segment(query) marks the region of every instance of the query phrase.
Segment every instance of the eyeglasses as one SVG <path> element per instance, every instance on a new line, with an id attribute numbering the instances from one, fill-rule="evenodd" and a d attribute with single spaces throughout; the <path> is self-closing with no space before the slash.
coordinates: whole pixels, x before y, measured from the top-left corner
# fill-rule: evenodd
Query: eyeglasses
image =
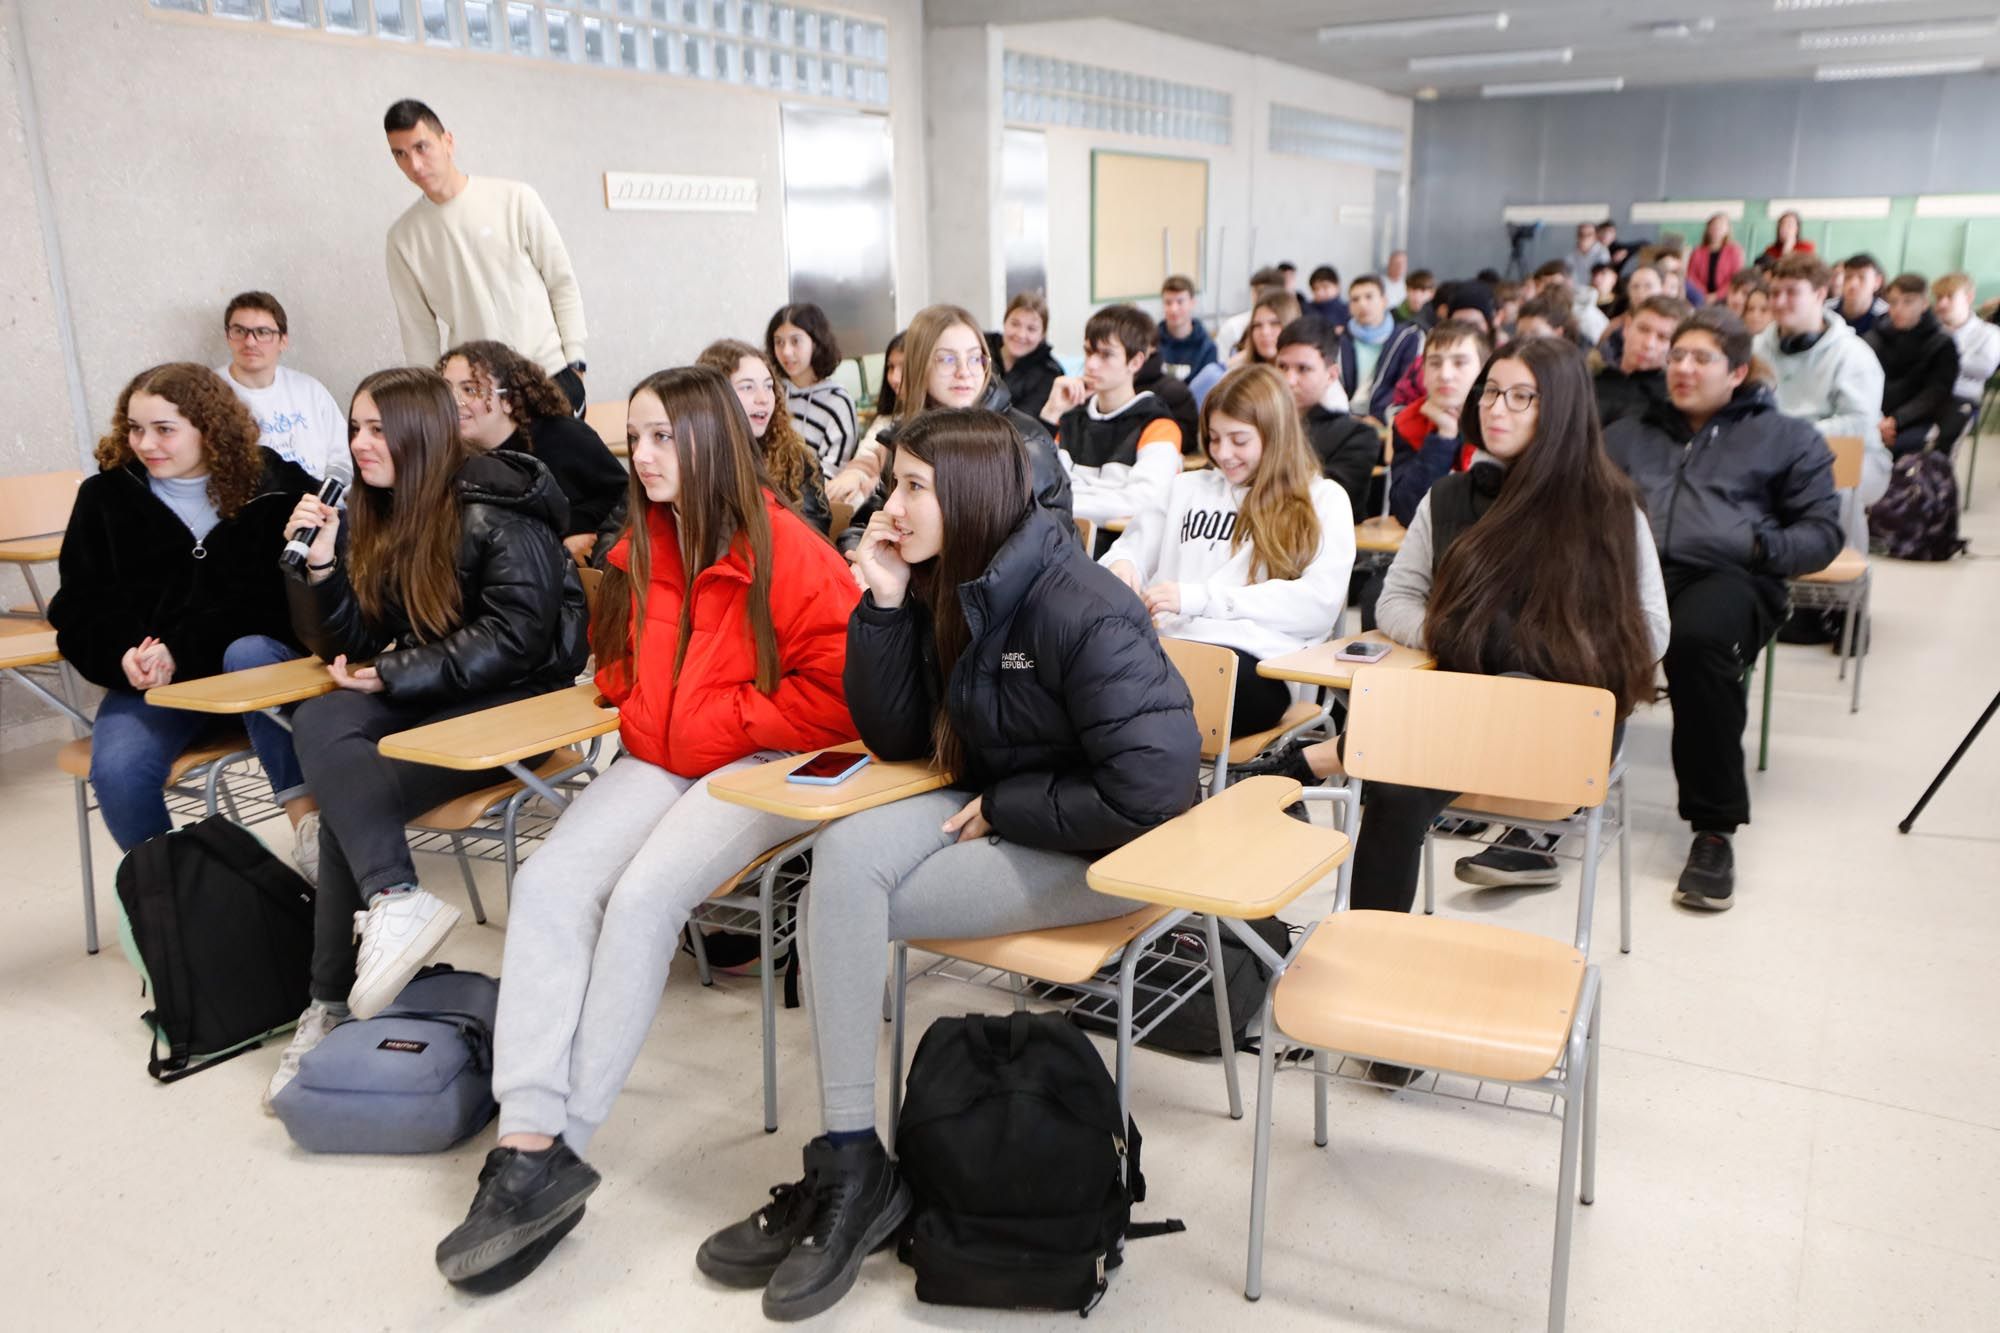
<path id="1" fill-rule="evenodd" d="M 271 342 L 282 336 L 281 330 L 274 326 L 248 327 L 232 323 L 226 326 L 227 337 L 233 341 L 247 341 L 259 344 Z"/>
<path id="2" fill-rule="evenodd" d="M 932 363 L 935 368 L 955 373 L 962 365 L 967 369 L 974 372 L 983 372 L 989 364 L 989 359 L 985 354 L 977 352 L 966 353 L 963 357 L 950 350 L 939 350 L 933 354 Z"/>
<path id="3" fill-rule="evenodd" d="M 1670 364 L 1678 365 L 1692 362 L 1694 366 L 1704 369 L 1711 367 L 1725 360 L 1724 354 L 1715 350 L 1689 347 L 1675 347 L 1669 353 L 1667 359 Z"/>
<path id="4" fill-rule="evenodd" d="M 1483 386 L 1479 400 L 1482 407 L 1488 406 L 1497 401 L 1504 401 L 1508 409 L 1515 413 L 1524 413 L 1536 404 L 1539 398 L 1538 391 L 1522 384 L 1504 388 L 1490 382 Z"/>

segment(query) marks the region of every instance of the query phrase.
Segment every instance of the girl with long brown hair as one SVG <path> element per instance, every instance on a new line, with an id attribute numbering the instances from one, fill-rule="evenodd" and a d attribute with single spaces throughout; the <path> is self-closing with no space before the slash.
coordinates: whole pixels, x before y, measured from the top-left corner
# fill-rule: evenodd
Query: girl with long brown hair
<path id="1" fill-rule="evenodd" d="M 816 454 L 804 440 L 794 423 L 786 394 L 779 390 L 777 368 L 758 348 L 738 339 L 721 339 L 704 348 L 694 363 L 716 370 L 726 378 L 744 410 L 771 489 L 821 533 L 827 533 L 831 521 L 827 483 Z"/>
<path id="2" fill-rule="evenodd" d="M 172 828 L 163 790 L 170 767 L 183 751 L 216 729 L 212 716 L 147 705 L 144 692 L 155 686 L 301 657 L 287 611 L 277 560 L 285 542 L 285 518 L 314 479 L 260 444 L 258 423 L 216 372 L 192 363 L 172 363 L 144 370 L 120 392 L 109 431 L 96 447 L 99 471 L 79 486 L 60 554 L 61 586 L 47 610 L 64 660 L 105 692 L 92 735 L 90 779 L 107 827 L 122 851 Z M 243 718 L 252 744 L 296 832 L 295 860 L 309 877 L 316 873 L 317 836 L 311 800 L 287 730 L 259 713 Z"/>
<path id="3" fill-rule="evenodd" d="M 1242 336 L 1229 358 L 1229 368 L 1234 369 L 1243 365 L 1275 364 L 1278 339 L 1285 326 L 1300 317 L 1302 309 L 1297 297 L 1289 292 L 1279 291 L 1265 294 L 1256 301 Z"/>
<path id="4" fill-rule="evenodd" d="M 302 640 L 327 663 L 336 690 L 301 705 L 294 719 L 294 741 L 308 780 L 321 798 L 321 869 L 309 1005 L 266 1093 L 269 1101 L 295 1076 L 300 1059 L 340 1020 L 378 1014 L 439 946 L 460 917 L 457 910 L 419 887 L 404 831 L 407 820 L 442 802 L 506 779 L 504 770 L 461 772 L 385 759 L 376 745 L 386 735 L 569 685 L 587 658 L 584 598 L 575 565 L 559 542 L 564 500 L 548 470 L 528 453 L 474 451 L 459 434 L 457 405 L 443 377 L 423 368 L 399 368 L 370 374 L 355 391 L 349 413 L 355 480 L 344 515 L 309 495 L 299 501 L 286 528 L 317 528 L 304 568 L 287 574 L 293 624 Z"/>
<path id="5" fill-rule="evenodd" d="M 863 536 L 856 557 L 869 590 L 850 620 L 845 678 L 849 705 L 867 747 L 884 760 L 930 760 L 952 776 L 952 785 L 829 825 L 817 843 L 804 927 L 825 1133 L 805 1146 L 805 1180 L 773 1191 L 773 1203 L 709 1238 L 696 1257 L 702 1271 L 729 1285 L 762 1288 L 766 1316 L 797 1320 L 831 1307 L 852 1285 L 863 1259 L 902 1222 L 911 1202 L 876 1134 L 875 1082 L 887 940 L 979 936 L 1102 920 L 1131 910 L 1129 904 L 1086 887 L 1088 861 L 1189 808 L 1196 794 L 1199 742 L 1186 689 L 1163 653 L 1142 606 L 1080 548 L 1068 521 L 1033 501 L 1030 458 L 1006 416 L 975 409 L 935 409 L 913 418 L 898 440 L 892 493 Z"/>
<path id="6" fill-rule="evenodd" d="M 1568 340 L 1544 337 L 1512 345 L 1488 361 L 1466 402 L 1461 431 L 1476 452 L 1470 469 L 1441 478 L 1418 506 L 1375 609 L 1378 627 L 1394 641 L 1431 652 L 1442 670 L 1518 675 L 1607 688 L 1617 700 L 1619 722 L 1652 697 L 1654 672 L 1669 639 L 1666 600 L 1653 536 L 1636 489 L 1605 453 L 1585 358 Z M 1413 900 L 1424 830 L 1456 794 L 1373 783 L 1355 854 L 1351 902 L 1356 907 L 1407 912 Z M 1460 877 L 1486 886 L 1558 883 L 1553 859 L 1522 834 L 1460 863 Z M 1237 772 L 1283 772 L 1313 783 L 1340 773 L 1339 741 L 1292 747 Z"/>
<path id="7" fill-rule="evenodd" d="M 527 1276 L 600 1180 L 581 1157 L 627 1078 L 650 1028 L 677 944 L 693 908 L 751 860 L 809 827 L 710 797 L 712 776 L 855 737 L 841 687 L 849 613 L 859 596 L 839 555 L 767 484 L 749 420 L 723 371 L 700 365 L 651 375 L 632 393 L 626 417 L 632 469 L 629 533 L 612 549 L 592 620 L 598 687 L 620 709 L 621 756 L 579 795 L 514 885 L 495 1035 L 493 1085 L 500 1107 L 499 1144 L 488 1156 L 468 1217 L 436 1249 L 444 1277 L 489 1292 Z"/>
<path id="8" fill-rule="evenodd" d="M 1341 617 L 1354 557 L 1354 520 L 1346 491 L 1321 475 L 1287 385 L 1275 369 L 1256 365 L 1232 369 L 1207 396 L 1202 409 L 1202 433 L 1211 467 L 1182 473 L 1172 481 L 1163 506 L 1143 510 L 1100 560 L 1141 598 L 1161 633 L 1229 647 L 1241 658 L 1232 721 L 1232 734 L 1240 736 L 1274 727 L 1293 700 L 1286 683 L 1257 676 L 1257 663 L 1321 640 Z"/>

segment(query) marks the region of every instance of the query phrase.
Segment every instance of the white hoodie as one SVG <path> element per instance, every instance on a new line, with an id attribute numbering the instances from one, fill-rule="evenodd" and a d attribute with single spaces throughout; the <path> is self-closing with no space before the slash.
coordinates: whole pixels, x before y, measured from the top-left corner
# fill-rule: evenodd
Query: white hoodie
<path id="1" fill-rule="evenodd" d="M 1157 622 L 1161 634 L 1240 649 L 1261 660 L 1296 650 L 1325 638 L 1336 626 L 1344 608 L 1355 554 L 1353 514 L 1344 488 L 1324 478 L 1314 478 L 1309 493 L 1323 533 L 1318 551 L 1298 579 L 1252 581 L 1253 549 L 1246 540 L 1232 553 L 1230 539 L 1249 487 L 1231 486 L 1219 470 L 1211 468 L 1179 474 L 1169 486 L 1165 504 L 1142 510 L 1099 562 L 1109 566 L 1121 560 L 1133 564 L 1144 587 L 1165 581 L 1178 584 L 1181 611 Z"/>
<path id="2" fill-rule="evenodd" d="M 1780 412 L 1809 421 L 1826 437 L 1858 436 L 1865 443 L 1862 479 L 1856 494 L 1842 497 L 1842 523 L 1849 545 L 1867 550 L 1866 509 L 1885 494 L 1891 473 L 1891 455 L 1879 434 L 1885 375 L 1873 351 L 1834 310 L 1825 312 L 1826 329 L 1807 351 L 1789 354 L 1782 351 L 1780 329 L 1774 321 L 1753 343 L 1753 353 L 1776 372 L 1775 398 Z"/>

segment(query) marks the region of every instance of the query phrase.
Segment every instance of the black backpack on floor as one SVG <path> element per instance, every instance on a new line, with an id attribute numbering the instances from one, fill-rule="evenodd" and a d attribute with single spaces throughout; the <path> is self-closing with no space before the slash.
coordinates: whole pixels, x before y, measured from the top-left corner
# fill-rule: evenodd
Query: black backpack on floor
<path id="1" fill-rule="evenodd" d="M 896 1139 L 902 1172 L 916 1204 L 899 1246 L 899 1257 L 916 1270 L 916 1295 L 924 1302 L 982 1307 L 1089 1312 L 1106 1290 L 1108 1272 L 1121 1264 L 1123 1240 L 1185 1229 L 1179 1221 L 1132 1225 L 1130 1205 L 1145 1196 L 1136 1125 L 1119 1125 L 1116 1089 L 1091 1041 L 1056 1014 L 1016 1014 L 938 1019 L 924 1035 L 911 1066 Z"/>
<path id="2" fill-rule="evenodd" d="M 145 841 L 127 854 L 116 873 L 117 894 L 153 1007 L 142 1016 L 154 1034 L 147 1072 L 168 1083 L 252 1048 L 294 1023 L 308 1002 L 315 898 L 311 886 L 243 827 L 216 816 Z"/>
<path id="3" fill-rule="evenodd" d="M 1896 459 L 1887 491 L 1868 511 L 1870 542 L 1880 543 L 1890 558 L 1942 562 L 1962 553 L 1966 544 L 1959 536 L 1959 489 L 1949 453 L 1941 450 L 1928 449 Z"/>

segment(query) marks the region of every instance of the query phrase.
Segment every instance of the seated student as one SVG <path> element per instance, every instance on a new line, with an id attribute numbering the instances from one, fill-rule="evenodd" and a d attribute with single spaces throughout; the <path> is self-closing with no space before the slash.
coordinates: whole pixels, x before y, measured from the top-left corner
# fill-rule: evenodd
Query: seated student
<path id="1" fill-rule="evenodd" d="M 1609 309 L 1617 299 L 1618 293 L 1619 271 L 1616 265 L 1606 262 L 1592 266 L 1589 289 L 1595 305 L 1609 315 Z"/>
<path id="2" fill-rule="evenodd" d="M 1134 386 L 1138 391 L 1151 393 L 1164 405 L 1180 430 L 1184 443 L 1197 439 L 1200 407 L 1197 389 L 1203 396 L 1223 374 L 1223 368 L 1219 362 L 1209 363 L 1190 383 L 1184 384 L 1165 370 L 1159 351 L 1154 348 L 1134 376 Z"/>
<path id="3" fill-rule="evenodd" d="M 1250 307 L 1268 293 L 1285 291 L 1281 276 L 1274 267 L 1262 267 L 1250 275 L 1248 300 Z M 1242 313 L 1229 316 L 1221 321 L 1215 333 L 1217 348 L 1234 347 L 1239 343 L 1251 317 L 1252 309 L 1247 307 Z"/>
<path id="4" fill-rule="evenodd" d="M 859 442 L 856 407 L 847 390 L 829 380 L 842 358 L 829 321 L 819 305 L 809 302 L 784 305 L 770 318 L 765 335 L 765 353 L 785 373 L 788 406 L 801 436 L 818 455 L 825 476 L 831 479 L 852 455 Z"/>
<path id="5" fill-rule="evenodd" d="M 896 1232 L 911 1201 L 877 1135 L 876 1079 L 889 940 L 974 937 L 1086 923 L 1130 913 L 1134 904 L 1087 888 L 1089 862 L 1190 808 L 1196 797 L 1199 744 L 1186 687 L 1161 649 L 1144 607 L 1112 574 L 1091 562 L 1065 521 L 1032 501 L 1029 458 L 1005 417 L 977 410 L 943 410 L 922 415 L 901 435 L 893 466 L 897 487 L 870 525 L 858 561 L 868 588 L 849 625 L 845 677 L 848 704 L 866 746 L 885 761 L 928 760 L 955 778 L 952 786 L 832 822 L 818 837 L 804 914 L 806 979 L 822 1097 L 823 1133 L 804 1147 L 804 1179 L 772 1191 L 772 1202 L 706 1240 L 695 1259 L 702 1273 L 729 1286 L 763 1289 L 762 1312 L 776 1320 L 801 1319 L 831 1307 L 851 1288 L 865 1257 Z"/>
<path id="6" fill-rule="evenodd" d="M 1060 379 L 1042 413 L 1042 420 L 1056 426 L 1056 439 L 1072 486 L 1074 515 L 1099 523 L 1163 504 L 1169 484 L 1181 469 L 1182 431 L 1156 394 L 1136 389 L 1133 378 L 1147 360 L 1154 322 L 1131 305 L 1111 305 L 1094 313 L 1085 326 L 1085 375 Z"/>
<path id="7" fill-rule="evenodd" d="M 1606 438 L 1611 458 L 1630 475 L 1659 523 L 1655 530 L 1668 596 L 1673 633 L 1663 661 L 1673 710 L 1672 759 L 1679 788 L 1679 811 L 1696 835 L 1675 893 L 1679 903 L 1717 911 L 1733 905 L 1733 831 L 1751 818 L 1742 742 L 1749 704 L 1742 677 L 1786 612 L 1785 577 L 1821 569 L 1839 552 L 1841 541 L 1829 450 L 1807 423 L 1782 413 L 1767 386 L 1752 378 L 1752 340 L 1738 319 L 1722 308 L 1694 313 L 1674 335 L 1668 370 L 1669 402 L 1613 425 Z M 1810 254 L 1796 254 L 1779 262 L 1782 273 L 1819 264 Z"/>
<path id="8" fill-rule="evenodd" d="M 1607 219 L 1597 225 L 1598 242 L 1606 248 L 1609 263 L 1622 274 L 1633 252 L 1633 244 L 1619 240 L 1617 225 L 1614 219 Z"/>
<path id="9" fill-rule="evenodd" d="M 1492 285 L 1478 280 L 1441 283 L 1428 308 L 1437 316 L 1433 329 L 1453 320 L 1473 325 L 1491 339 L 1495 312 L 1495 299 Z M 1418 403 L 1425 395 L 1424 362 L 1420 356 L 1411 365 L 1397 385 L 1391 405 L 1399 412 Z M 1416 441 L 1421 444 L 1421 432 Z"/>
<path id="10" fill-rule="evenodd" d="M 1757 281 L 1745 289 L 1743 297 L 1743 309 L 1740 317 L 1753 338 L 1761 335 L 1773 322 L 1775 317 L 1770 284 L 1759 270 Z"/>
<path id="11" fill-rule="evenodd" d="M 1686 266 L 1678 238 L 1670 235 L 1660 247 L 1654 263 L 1660 274 L 1667 294 L 1681 297 L 1695 308 L 1701 307 L 1706 299 L 1703 293 L 1686 274 Z"/>
<path id="12" fill-rule="evenodd" d="M 1281 283 L 1287 293 L 1297 298 L 1297 266 L 1289 260 L 1282 260 L 1274 266 L 1280 276 Z"/>
<path id="13" fill-rule="evenodd" d="M 1653 672 L 1668 641 L 1668 615 L 1652 533 L 1636 490 L 1605 455 L 1583 353 L 1563 340 L 1542 337 L 1498 353 L 1481 374 L 1465 419 L 1468 440 L 1479 452 L 1471 470 L 1443 478 L 1422 501 L 1388 574 L 1376 611 L 1378 627 L 1396 642 L 1427 650 L 1446 671 L 1519 675 L 1603 687 L 1615 696 L 1619 723 L 1653 694 Z M 1371 783 L 1354 856 L 1351 907 L 1406 913 L 1414 900 L 1424 833 L 1458 793 Z M 1342 772 L 1338 740 L 1290 747 L 1233 773 L 1279 772 L 1313 783 Z M 1547 857 L 1510 842 L 1461 861 L 1461 875 L 1477 883 L 1553 883 L 1560 877 L 1511 878 L 1525 867 L 1531 874 Z"/>
<path id="14" fill-rule="evenodd" d="M 1216 343 L 1194 314 L 1195 289 L 1192 280 L 1185 275 L 1173 274 L 1164 281 L 1161 291 L 1163 317 L 1157 328 L 1157 346 L 1165 374 L 1185 383 L 1209 365 L 1219 364 L 1221 359 Z M 1026 410 L 1037 414 L 1043 404 L 1038 403 Z"/>
<path id="15" fill-rule="evenodd" d="M 885 347 L 881 380 L 874 399 L 874 415 L 861 443 L 849 461 L 841 467 L 827 483 L 826 488 L 830 502 L 859 506 L 873 494 L 879 482 L 886 450 L 879 442 L 882 434 L 896 418 L 904 365 L 904 332 L 898 331 Z"/>
<path id="16" fill-rule="evenodd" d="M 1576 245 L 1563 256 L 1564 272 L 1569 278 L 1573 287 L 1580 289 L 1589 287 L 1591 281 L 1591 269 L 1609 262 L 1609 249 L 1598 240 L 1596 223 L 1584 222 L 1576 226 Z"/>
<path id="17" fill-rule="evenodd" d="M 1310 314 L 1288 324 L 1279 337 L 1276 367 L 1287 383 L 1321 473 L 1345 490 L 1355 518 L 1374 512 L 1369 505 L 1374 469 L 1383 458 L 1382 442 L 1376 428 L 1348 413 L 1345 397 L 1339 394 L 1339 335 L 1324 320 Z"/>
<path id="18" fill-rule="evenodd" d="M 1761 253 L 1756 263 L 1759 268 L 1768 270 L 1778 262 L 1794 253 L 1813 254 L 1815 244 L 1801 236 L 1802 218 L 1798 212 L 1789 210 L 1780 214 L 1776 224 L 1776 240 Z"/>
<path id="19" fill-rule="evenodd" d="M 1397 383 L 1421 354 L 1424 332 L 1412 323 L 1394 321 L 1385 306 L 1380 279 L 1366 274 L 1349 284 L 1350 321 L 1341 336 L 1341 370 L 1343 387 L 1356 414 L 1379 422 L 1386 421 Z M 1431 293 L 1425 288 L 1421 294 L 1427 304 Z M 1418 275 L 1412 275 L 1412 288 Z"/>
<path id="20" fill-rule="evenodd" d="M 1953 392 L 1960 373 L 1956 342 L 1929 307 L 1926 281 L 1921 275 L 1905 272 L 1888 285 L 1888 318 L 1873 326 L 1863 339 L 1879 360 L 1884 376 L 1882 416 L 1877 428 L 1880 441 L 1898 456 L 1920 450 L 1955 417 Z"/>
<path id="21" fill-rule="evenodd" d="M 1494 297 L 1494 307 L 1491 332 L 1496 348 L 1503 346 L 1515 336 L 1515 328 L 1520 308 L 1524 301 L 1523 286 L 1520 282 L 1504 281 L 1492 285 Z"/>
<path id="22" fill-rule="evenodd" d="M 480 453 L 500 449 L 535 455 L 549 471 L 568 502 L 569 519 L 561 534 L 564 546 L 580 561 L 588 561 L 596 544 L 599 529 L 622 504 L 628 482 L 625 469 L 595 429 L 573 415 L 569 399 L 539 365 L 496 341 L 472 341 L 447 350 L 436 367 L 451 389 L 458 408 L 459 435 Z"/>
<path id="23" fill-rule="evenodd" d="M 1001 331 L 987 334 L 989 352 L 1016 408 L 1032 417 L 1038 415 L 1049 393 L 1063 369 L 1047 340 L 1048 308 L 1040 292 L 1022 292 L 1011 298 L 1005 311 Z"/>
<path id="24" fill-rule="evenodd" d="M 234 296 L 225 308 L 224 327 L 232 359 L 216 371 L 249 409 L 261 432 L 260 444 L 318 479 L 324 477 L 328 461 L 346 458 L 346 424 L 337 403 L 321 381 L 278 363 L 289 347 L 288 321 L 283 306 L 269 292 L 249 291 Z"/>
<path id="25" fill-rule="evenodd" d="M 708 345 L 694 362 L 723 374 L 746 415 L 756 455 L 770 489 L 781 502 L 793 507 L 809 526 L 824 535 L 829 532 L 831 517 L 826 485 L 815 455 L 801 437 L 791 418 L 786 397 L 777 392 L 777 371 L 756 347 L 737 339 L 722 339 Z"/>
<path id="26" fill-rule="evenodd" d="M 561 546 L 568 504 L 546 467 L 531 455 L 503 450 L 480 454 L 459 435 L 454 397 L 442 377 L 424 368 L 396 368 L 371 374 L 357 387 L 350 408 L 355 476 L 344 517 L 309 494 L 299 500 L 286 528 L 317 528 L 305 569 L 286 571 L 293 625 L 301 640 L 326 663 L 337 690 L 301 704 L 293 718 L 295 746 L 309 785 L 321 801 L 320 870 L 309 1003 L 266 1091 L 266 1104 L 296 1076 L 301 1060 L 337 1022 L 379 1014 L 437 949 L 460 918 L 457 910 L 421 888 L 406 839 L 405 822 L 439 803 L 506 779 L 502 770 L 464 772 L 383 758 L 376 742 L 391 734 L 572 684 L 587 656 L 585 605 L 576 565 Z"/>
<path id="27" fill-rule="evenodd" d="M 1318 460 L 1307 446 L 1292 393 L 1278 373 L 1267 366 L 1245 366 L 1229 372 L 1203 404 L 1203 429 L 1212 466 L 1176 476 L 1163 507 L 1141 511 L 1100 561 L 1140 596 L 1161 634 L 1229 647 L 1241 658 L 1232 717 L 1232 738 L 1274 728 L 1293 701 L 1288 684 L 1256 675 L 1258 661 L 1301 649 L 1325 637 L 1344 609 L 1355 549 L 1355 514 L 1342 487 L 1320 475 Z"/>
<path id="28" fill-rule="evenodd" d="M 1722 213 L 1716 213 L 1707 220 L 1701 242 L 1693 251 L 1688 261 L 1687 272 L 1688 281 L 1699 291 L 1705 300 L 1712 301 L 1723 296 L 1736 273 L 1744 267 L 1744 255 L 1740 246 L 1731 238 L 1729 217 Z"/>
<path id="29" fill-rule="evenodd" d="M 1628 416 L 1643 415 L 1652 405 L 1666 398 L 1664 366 L 1674 331 L 1693 311 L 1684 301 L 1665 295 L 1652 298 L 1633 312 L 1622 341 L 1621 356 L 1617 363 L 1606 362 L 1595 372 L 1594 385 L 1601 428 Z"/>
<path id="30" fill-rule="evenodd" d="M 1410 323 L 1422 321 L 1437 289 L 1437 281 L 1432 272 L 1426 269 L 1419 269 L 1409 274 L 1406 282 L 1404 299 L 1391 309 L 1392 316 L 1400 323 Z"/>
<path id="31" fill-rule="evenodd" d="M 632 393 L 627 424 L 632 460 L 631 530 L 613 551 L 591 626 L 599 689 L 619 708 L 621 755 L 578 796 L 519 875 L 511 900 L 493 1051 L 493 1091 L 500 1105 L 499 1144 L 488 1153 L 467 1218 L 436 1246 L 436 1265 L 454 1283 L 486 1275 L 485 1292 L 521 1280 L 540 1263 L 601 1179 L 582 1158 L 643 1048 L 689 913 L 733 873 L 808 825 L 714 799 L 707 788 L 713 776 L 855 737 L 842 687 L 848 617 L 859 595 L 841 557 L 766 486 L 745 415 L 720 371 L 700 365 L 652 374 Z"/>
<path id="32" fill-rule="evenodd" d="M 2000 326 L 1975 318 L 1972 305 L 1975 284 L 1967 273 L 1949 273 L 1932 283 L 1933 304 L 1941 326 L 1952 335 L 1959 357 L 1959 373 L 1953 389 L 1954 413 L 1937 443 L 1940 448 L 1950 448 L 1971 423 L 1983 395 L 1986 383 L 2000 367 Z"/>
<path id="33" fill-rule="evenodd" d="M 1585 344 L 1576 324 L 1574 308 L 1566 284 L 1559 279 L 1545 282 L 1539 294 L 1522 305 L 1516 323 L 1516 340 L 1523 341 L 1548 337 L 1560 338 L 1582 348 Z"/>
<path id="34" fill-rule="evenodd" d="M 1251 319 L 1239 343 L 1230 350 L 1228 369 L 1250 364 L 1270 364 L 1275 360 L 1277 339 L 1285 325 L 1300 317 L 1300 303 L 1290 294 L 1282 292 L 1261 297 L 1253 308 Z"/>
<path id="35" fill-rule="evenodd" d="M 1312 271 L 1309 281 L 1310 299 L 1304 303 L 1303 313 L 1317 316 L 1326 322 L 1337 336 L 1344 328 L 1349 317 L 1349 305 L 1341 296 L 1341 281 L 1337 270 L 1330 265 L 1320 265 Z"/>
<path id="36" fill-rule="evenodd" d="M 1731 277 L 1724 291 L 1711 298 L 1710 304 L 1721 303 L 1741 320 L 1748 293 L 1763 282 L 1762 270 L 1754 268 L 1743 268 Z"/>
<path id="37" fill-rule="evenodd" d="M 1397 521 L 1408 526 L 1425 496 L 1442 476 L 1471 466 L 1461 435 L 1470 393 L 1491 350 L 1490 340 L 1475 324 L 1453 320 L 1432 329 L 1424 350 L 1426 395 L 1398 416 L 1394 427 L 1388 510 Z"/>
<path id="38" fill-rule="evenodd" d="M 1849 545 L 1867 550 L 1866 509 L 1887 492 L 1892 456 L 1879 437 L 1884 381 L 1883 369 L 1873 352 L 1826 304 L 1829 276 L 1826 266 L 1810 253 L 1795 253 L 1773 265 L 1769 276 L 1773 297 L 1774 323 L 1755 339 L 1754 355 L 1775 373 L 1774 397 L 1779 412 L 1808 421 L 1825 437 L 1859 437 L 1866 442 L 1859 490 L 1842 498 L 1842 524 Z"/>
<path id="39" fill-rule="evenodd" d="M 1624 330 L 1632 312 L 1654 297 L 1666 293 L 1666 288 L 1658 269 L 1642 264 L 1625 277 L 1620 299 L 1611 308 L 1611 319 L 1597 345 L 1599 353 L 1607 363 L 1615 364 L 1622 360 Z"/>
<path id="40" fill-rule="evenodd" d="M 1405 278 L 1408 271 L 1408 261 L 1407 252 L 1399 249 L 1391 252 L 1385 261 L 1381 271 L 1382 287 L 1385 303 L 1392 309 L 1403 305 L 1407 297 L 1407 285 Z"/>
<path id="41" fill-rule="evenodd" d="M 1889 312 L 1888 302 L 1880 296 L 1884 283 L 1885 273 L 1870 253 L 1861 252 L 1843 261 L 1832 291 L 1837 297 L 1837 311 L 1844 322 L 1858 335 L 1865 337 Z"/>
<path id="42" fill-rule="evenodd" d="M 106 827 L 122 852 L 174 827 L 162 791 L 174 759 L 222 721 L 210 715 L 147 704 L 146 689 L 303 656 L 291 627 L 279 565 L 293 505 L 316 485 L 302 468 L 259 446 L 259 423 L 212 370 L 190 363 L 169 363 L 141 372 L 119 393 L 110 429 L 95 448 L 99 472 L 79 485 L 58 560 L 62 584 L 47 608 L 62 658 L 86 680 L 105 689 L 92 733 L 90 778 Z M 253 748 L 295 832 L 294 860 L 309 880 L 317 875 L 317 809 L 294 754 L 291 732 L 259 712 L 241 718 Z"/>

